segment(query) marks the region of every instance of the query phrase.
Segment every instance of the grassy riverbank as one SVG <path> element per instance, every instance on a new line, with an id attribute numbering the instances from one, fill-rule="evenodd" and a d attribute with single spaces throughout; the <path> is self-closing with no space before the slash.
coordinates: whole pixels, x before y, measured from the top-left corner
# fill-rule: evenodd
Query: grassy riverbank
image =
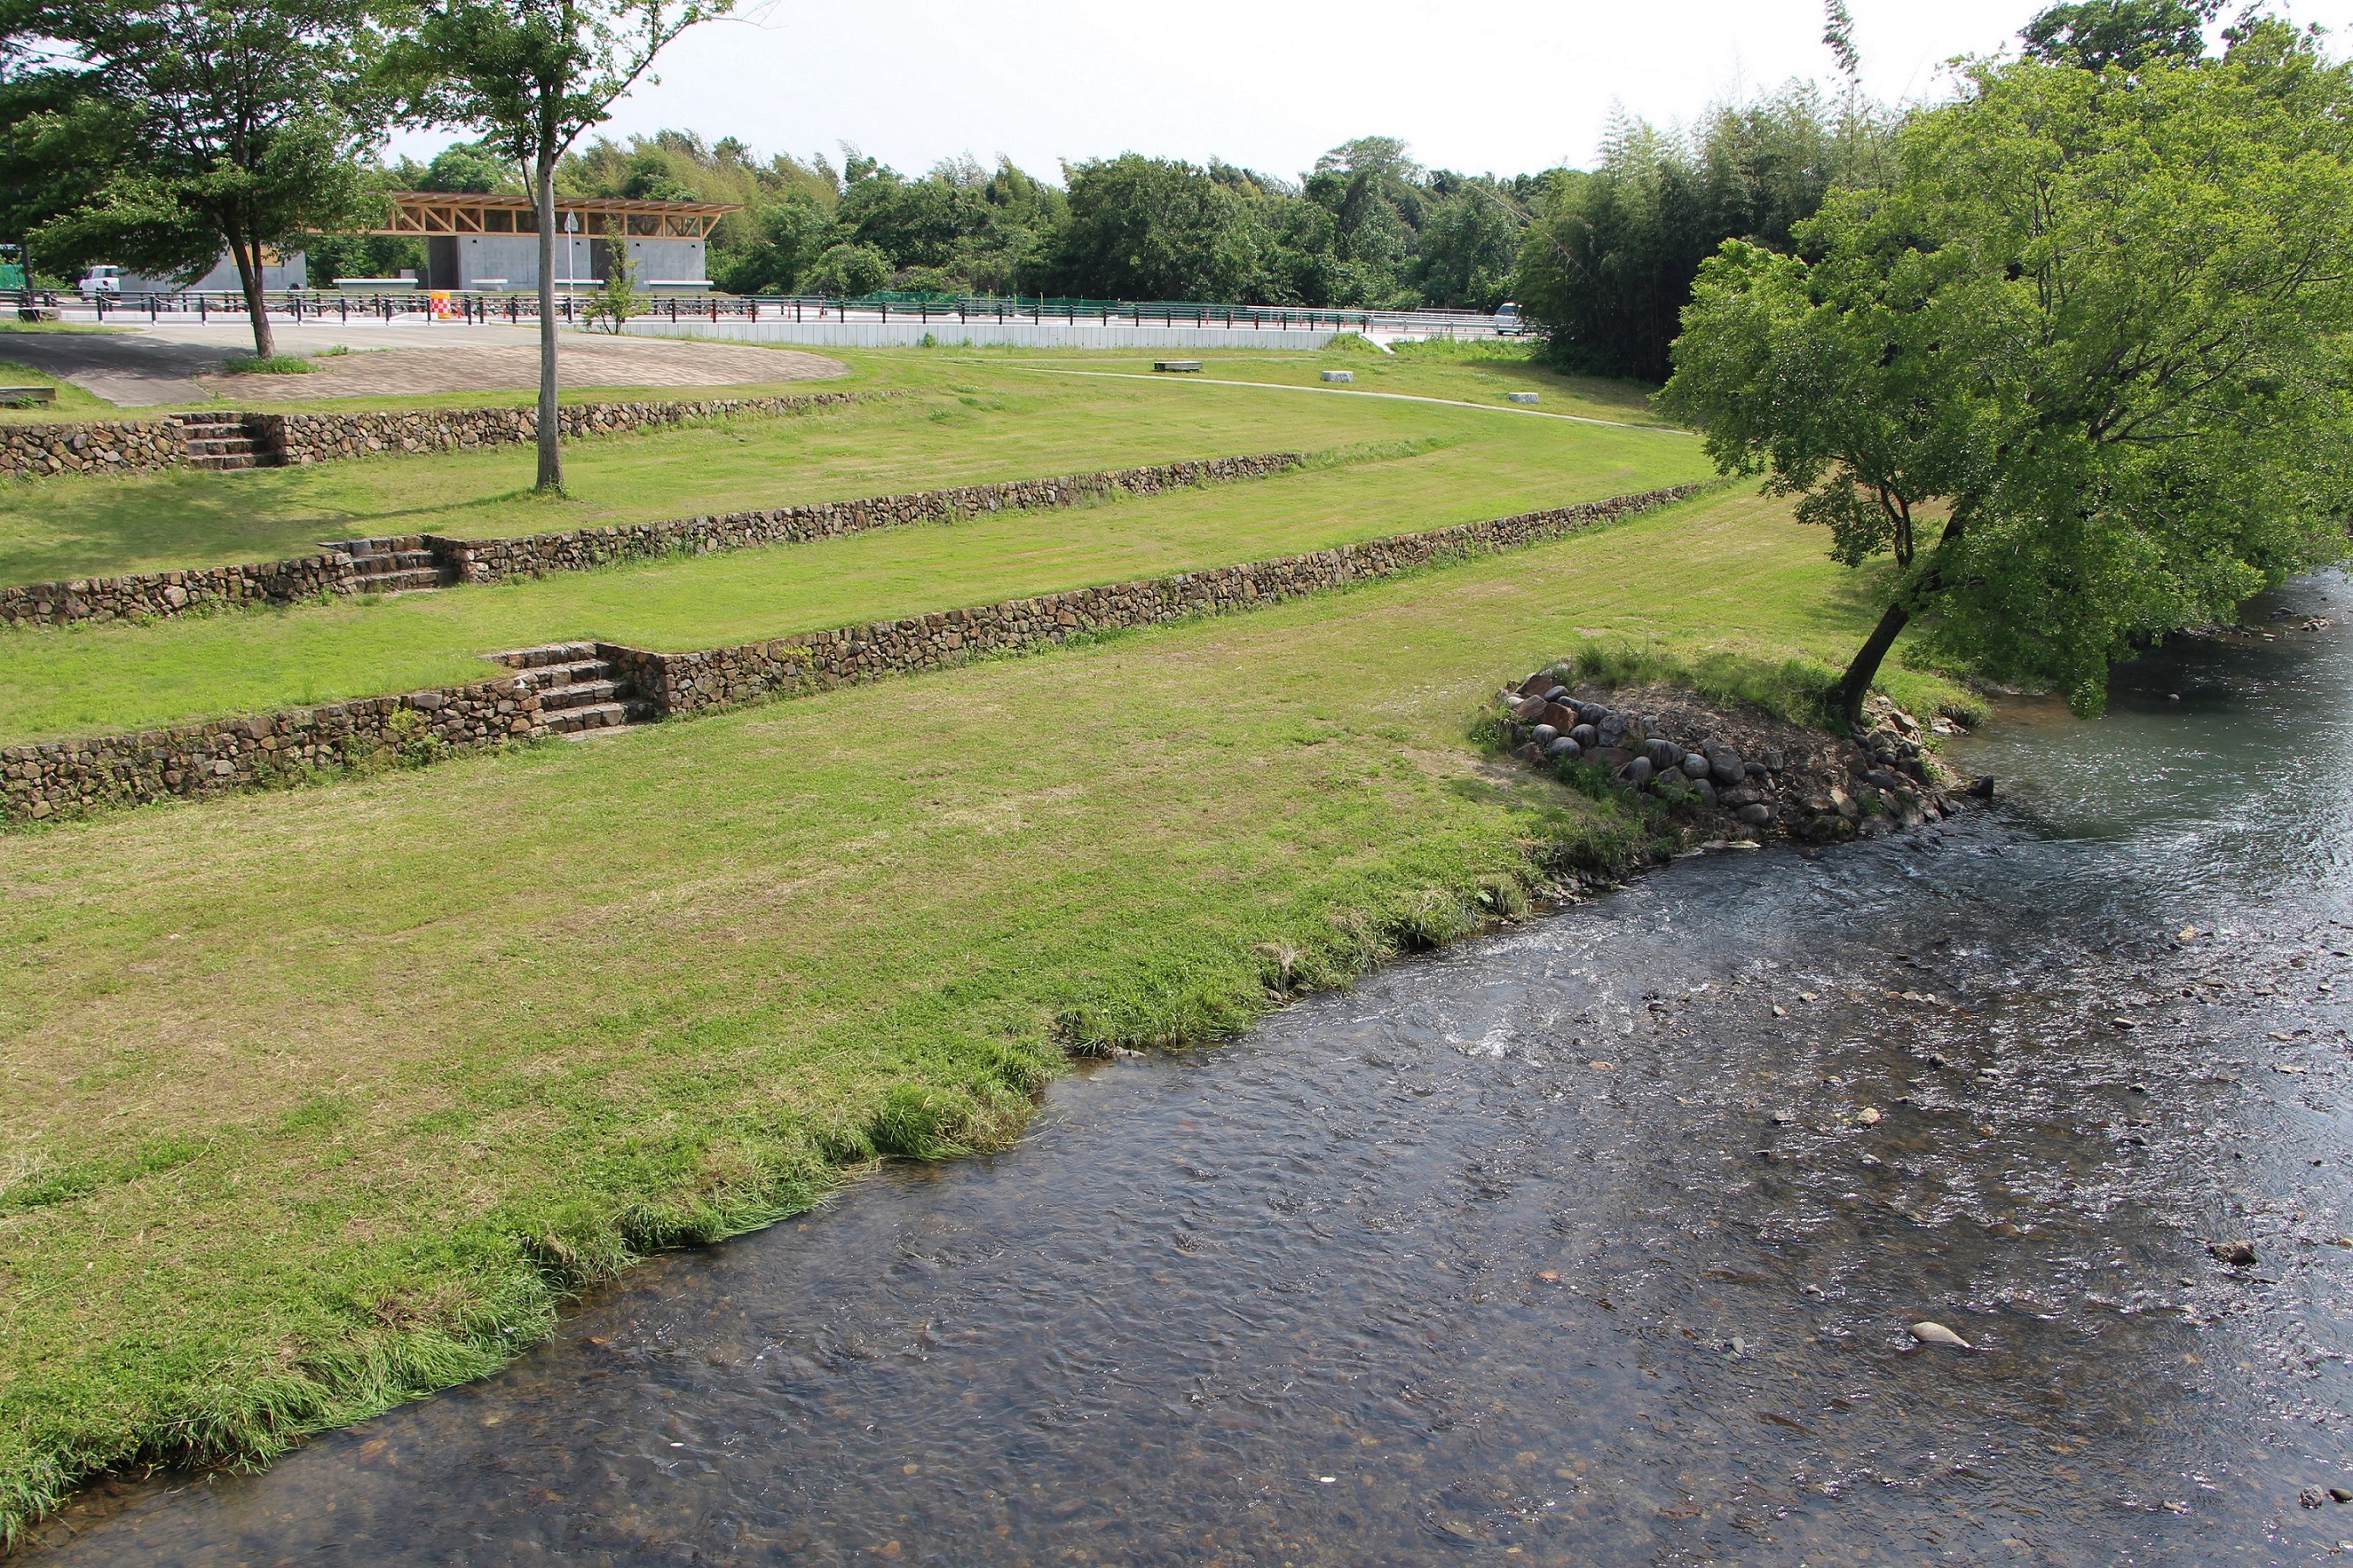
<path id="1" fill-rule="evenodd" d="M 839 354 L 852 373 L 842 379 L 762 387 L 649 390 L 655 398 L 857 391 L 899 393 L 890 400 L 787 417 L 755 417 L 567 444 L 565 496 L 533 496 L 531 449 L 512 447 L 223 475 L 193 471 L 0 481 L 0 584 L 285 557 L 353 535 L 427 532 L 490 537 L 1282 448 L 1299 449 L 1461 436 L 1520 427 L 1523 445 L 1573 428 L 1559 421 L 1372 397 L 1214 388 L 1185 377 L 1152 378 L 1149 361 L 1117 355 L 940 352 Z M 1213 378 L 1314 384 L 1319 368 L 1355 367 L 1369 389 L 1503 406 L 1503 391 L 1541 384 L 1549 411 L 1651 423 L 1638 388 L 1557 376 L 1521 363 L 1461 363 L 1440 358 L 1365 365 L 1365 354 L 1212 355 Z M 400 400 L 399 406 L 528 404 L 527 394 Z M 308 412 L 393 405 L 377 399 L 302 405 Z M 567 402 L 618 393 L 567 394 Z"/>
<path id="2" fill-rule="evenodd" d="M 881 1153 L 938 1154 L 1008 1137 L 1069 1044 L 1184 1040 L 1239 1026 L 1269 1003 L 1269 980 L 1335 981 L 1400 945 L 1461 933 L 1550 864 L 1626 854 L 1630 829 L 1608 808 L 1470 752 L 1466 728 L 1488 689 L 1587 638 L 1754 662 L 1842 658 L 1873 609 L 1782 508 L 1740 491 L 1646 516 L 1605 531 L 1265 610 L 618 735 L 300 792 L 155 809 L 0 838 L 0 1064 L 11 1112 L 0 1133 L 0 1515 L 19 1521 L 93 1468 L 142 1458 L 270 1453 L 291 1436 L 487 1370 L 547 1328 L 563 1289 L 653 1245 L 723 1235 L 811 1199 L 847 1164 Z"/>

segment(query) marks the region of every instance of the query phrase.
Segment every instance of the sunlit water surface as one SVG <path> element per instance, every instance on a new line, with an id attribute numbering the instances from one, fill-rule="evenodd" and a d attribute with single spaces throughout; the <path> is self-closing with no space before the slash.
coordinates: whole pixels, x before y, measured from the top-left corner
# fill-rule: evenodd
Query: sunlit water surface
<path id="1" fill-rule="evenodd" d="M 1788 849 L 1686 859 L 1622 891 L 1303 1004 L 1229 1046 L 1111 1063 L 1056 1086 L 1035 1136 L 1003 1156 L 883 1173 L 826 1210 L 716 1248 L 660 1258 L 591 1302 L 508 1373 L 321 1439 L 268 1472 L 102 1488 L 48 1527 L 43 1561 L 63 1563 L 806 1563 L 1081 1564 L 2288 1563 L 2353 1550 L 2353 1506 L 2301 1507 L 2302 1489 L 2353 1484 L 2347 1422 L 2345 1018 L 2353 637 L 2339 626 L 2168 652 L 2123 672 L 2108 717 L 2088 725 L 2026 702 L 1955 751 L 2002 780 L 2003 805 L 1918 836 L 1803 858 Z M 2256 607 L 2345 619 L 2353 594 L 2333 575 Z M 1921 1347 L 1907 1323 L 1947 1323 L 1976 1350 Z M 2244 1238 L 2260 1261 L 2232 1270 L 2206 1245 Z"/>

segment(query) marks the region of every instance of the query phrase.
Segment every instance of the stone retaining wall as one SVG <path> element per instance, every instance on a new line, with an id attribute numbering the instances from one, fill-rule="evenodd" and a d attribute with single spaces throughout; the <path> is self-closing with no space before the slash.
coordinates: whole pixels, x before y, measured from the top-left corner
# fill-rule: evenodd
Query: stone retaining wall
<path id="1" fill-rule="evenodd" d="M 348 594 L 356 581 L 351 556 L 338 550 L 272 562 L 0 588 L 0 625 L 54 626 L 75 621 L 174 616 L 191 609 L 280 604 L 324 594 Z"/>
<path id="2" fill-rule="evenodd" d="M 406 412 L 263 414 L 225 412 L 205 417 L 242 423 L 267 464 L 299 465 L 375 455 L 428 453 L 534 441 L 537 434 L 536 407 L 462 407 Z M 151 471 L 182 466 L 187 458 L 184 433 L 175 419 L 0 424 L 0 478 L 35 478 L 72 473 Z M 561 405 L 558 424 L 565 437 L 619 433 L 744 415 L 784 415 L 898 395 L 892 393 L 828 392 L 805 395 L 713 399 Z"/>
<path id="3" fill-rule="evenodd" d="M 180 465 L 185 460 L 185 441 L 179 426 L 171 420 L 122 420 L 25 424 L 0 423 L 0 476 L 27 478 L 73 473 L 150 471 Z"/>
<path id="4" fill-rule="evenodd" d="M 110 805 L 135 805 L 286 782 L 307 773 L 336 771 L 377 762 L 429 761 L 438 754 L 483 749 L 546 734 L 539 697 L 525 678 L 510 676 L 466 685 L 95 739 L 0 748 L 0 818 L 30 822 Z"/>
<path id="5" fill-rule="evenodd" d="M 536 407 L 459 407 L 375 413 L 248 414 L 240 416 L 271 463 L 292 466 L 382 454 L 418 454 L 531 442 L 537 438 Z M 557 423 L 564 437 L 620 433 L 745 415 L 781 415 L 849 405 L 878 395 L 847 392 L 717 399 L 560 405 Z"/>
<path id="6" fill-rule="evenodd" d="M 826 689 L 886 675 L 941 668 L 982 655 L 1032 647 L 1083 633 L 1154 625 L 1249 607 L 1578 531 L 1595 523 L 1683 499 L 1708 487 L 1694 484 L 1392 537 L 1301 555 L 1109 585 L 704 651 L 666 654 L 599 643 L 598 656 L 630 670 L 638 693 L 665 716 L 703 711 L 783 692 Z"/>
<path id="7" fill-rule="evenodd" d="M 1190 486 L 1261 477 L 1284 471 L 1304 462 L 1300 453 L 1271 453 L 752 511 L 481 541 L 423 535 L 416 544 L 431 554 L 446 584 L 478 584 L 679 553 L 695 554 L 834 536 L 905 523 L 944 521 L 1000 510 L 1070 506 L 1099 494 L 1156 494 Z M 54 627 L 72 621 L 167 616 L 195 609 L 227 608 L 370 591 L 371 580 L 349 546 L 406 547 L 404 541 L 345 541 L 317 554 L 268 563 L 0 587 L 0 625 Z"/>
<path id="8" fill-rule="evenodd" d="M 662 716 L 701 712 L 776 695 L 950 666 L 986 653 L 1020 651 L 1089 632 L 1152 625 L 1250 607 L 1578 531 L 1598 522 L 1668 503 L 1712 487 L 1701 482 L 1285 557 L 704 651 L 670 654 L 599 642 L 595 652 Z M 401 757 L 423 762 L 438 751 L 471 751 L 550 732 L 528 676 L 507 676 L 480 683 L 111 737 L 0 748 L 0 820 L 28 821 L 90 809 L 267 784 L 300 773 Z"/>
<path id="9" fill-rule="evenodd" d="M 878 528 L 948 521 L 999 511 L 1060 508 L 1103 495 L 1153 495 L 1201 485 L 1268 477 L 1296 468 L 1305 460 L 1301 453 L 1279 452 L 1149 466 L 1121 470 L 994 483 L 770 510 L 471 542 L 427 537 L 426 542 L 453 581 L 480 584 L 677 553 L 696 554 L 839 536 Z"/>

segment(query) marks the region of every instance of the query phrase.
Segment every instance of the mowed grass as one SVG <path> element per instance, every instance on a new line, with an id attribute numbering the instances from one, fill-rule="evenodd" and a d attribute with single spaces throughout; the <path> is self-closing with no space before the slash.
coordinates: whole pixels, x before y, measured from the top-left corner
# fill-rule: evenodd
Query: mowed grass
<path id="1" fill-rule="evenodd" d="M 532 495 L 533 451 L 522 446 L 219 475 L 186 469 L 131 476 L 0 480 L 0 584 L 280 558 L 313 552 L 321 542 L 364 535 L 425 532 L 490 537 L 1275 449 L 1306 449 L 1425 436 L 1444 411 L 1376 398 L 1238 391 L 1151 376 L 1148 358 L 906 351 L 833 355 L 850 366 L 847 377 L 767 386 L 568 391 L 567 401 L 631 395 L 667 398 L 848 391 L 898 394 L 889 401 L 797 416 L 750 417 L 568 444 L 565 496 Z M 1539 377 L 1559 387 L 1560 410 L 1641 418 L 1640 389 L 1562 378 L 1508 361 L 1493 369 L 1440 363 L 1399 366 L 1395 389 L 1441 396 Z M 1312 384 L 1318 365 L 1361 365 L 1366 355 L 1335 351 L 1321 355 L 1211 357 L 1218 377 Z M 527 394 L 400 399 L 397 406 L 528 404 Z M 306 411 L 395 405 L 378 399 L 301 405 Z"/>
<path id="2" fill-rule="evenodd" d="M 1304 471 L 1155 496 L 659 562 L 487 587 L 124 625 L 0 630 L 0 743 L 95 733 L 481 679 L 494 674 L 483 653 L 586 637 L 671 650 L 691 649 L 1329 547 L 1339 543 L 1704 479 L 1711 471 L 1696 439 L 1678 431 L 1577 426 L 1427 405 L 1378 404 L 1373 428 L 1400 434 L 1391 442 L 1344 448 Z"/>
<path id="3" fill-rule="evenodd" d="M 1009 1136 L 1069 1045 L 1191 1040 L 1241 1026 L 1265 1005 L 1281 952 L 1307 980 L 1338 980 L 1403 942 L 1456 934 L 1559 859 L 1609 860 L 1630 842 L 1610 809 L 1472 752 L 1467 728 L 1493 687 L 1591 637 L 1755 660 L 1843 658 L 1873 608 L 1783 507 L 1741 490 L 1643 516 L 1602 531 L 1267 609 L 566 744 L 280 795 L 235 797 L 0 837 L 0 1511 L 33 1511 L 95 1467 L 147 1458 L 268 1453 L 288 1436 L 486 1370 L 548 1329 L 563 1290 L 654 1245 L 721 1236 L 811 1200 L 846 1163 L 993 1144 Z"/>

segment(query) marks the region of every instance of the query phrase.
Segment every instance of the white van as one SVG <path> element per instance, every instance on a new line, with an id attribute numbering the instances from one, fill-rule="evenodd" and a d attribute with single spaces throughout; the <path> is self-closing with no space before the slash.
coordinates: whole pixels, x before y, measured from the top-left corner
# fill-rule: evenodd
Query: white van
<path id="1" fill-rule="evenodd" d="M 1500 305 L 1495 313 L 1495 323 L 1498 335 L 1507 336 L 1519 335 L 1525 331 L 1525 325 L 1519 314 L 1519 308 L 1515 302 L 1506 301 Z"/>
<path id="2" fill-rule="evenodd" d="M 78 290 L 83 299 L 91 299 L 100 295 L 121 295 L 122 270 L 120 267 L 109 265 L 95 265 L 79 280 Z"/>

